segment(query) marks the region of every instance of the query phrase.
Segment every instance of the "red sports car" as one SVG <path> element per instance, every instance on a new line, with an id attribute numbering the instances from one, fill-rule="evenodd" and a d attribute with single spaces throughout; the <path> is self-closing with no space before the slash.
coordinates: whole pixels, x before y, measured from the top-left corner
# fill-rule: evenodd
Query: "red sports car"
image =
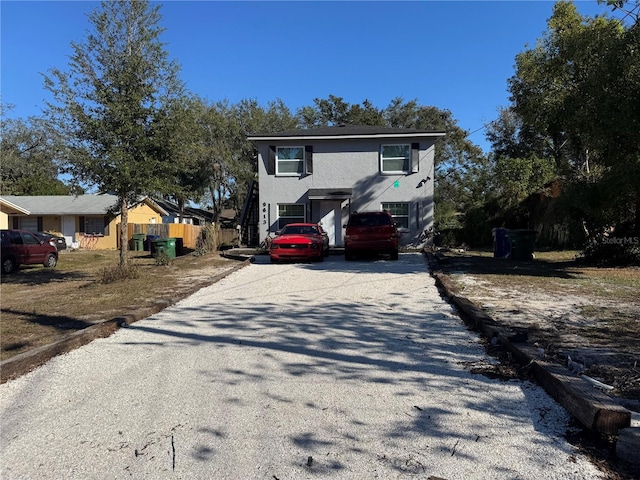
<path id="1" fill-rule="evenodd" d="M 270 246 L 270 259 L 272 263 L 287 260 L 307 260 L 322 261 L 329 251 L 328 241 L 328 237 L 320 225 L 311 223 L 292 223 L 285 226 L 282 230 L 277 233 Z"/>

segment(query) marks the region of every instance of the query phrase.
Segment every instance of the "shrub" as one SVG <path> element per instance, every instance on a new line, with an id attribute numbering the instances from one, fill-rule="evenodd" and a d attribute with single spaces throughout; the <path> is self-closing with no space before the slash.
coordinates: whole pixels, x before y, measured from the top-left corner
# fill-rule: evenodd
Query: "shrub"
<path id="1" fill-rule="evenodd" d="M 163 251 L 158 251 L 155 256 L 155 264 L 159 266 L 166 266 L 170 265 L 171 261 L 171 257 L 168 255 L 166 251 L 162 250 Z"/>
<path id="2" fill-rule="evenodd" d="M 593 241 L 587 244 L 582 253 L 581 258 L 586 262 L 592 264 L 614 266 L 623 266 L 640 265 L 640 245 L 637 241 L 637 237 L 632 237 L 633 242 L 628 244 L 605 243 L 601 241 Z"/>
<path id="3" fill-rule="evenodd" d="M 203 255 L 210 252 L 216 251 L 219 243 L 218 227 L 214 224 L 209 224 L 204 227 L 201 231 L 196 242 L 196 246 L 195 255 Z"/>
<path id="4" fill-rule="evenodd" d="M 133 265 L 122 266 L 118 265 L 116 266 L 106 267 L 100 270 L 98 276 L 97 283 L 104 284 L 108 284 L 123 280 L 139 278 L 139 270 L 137 266 Z"/>

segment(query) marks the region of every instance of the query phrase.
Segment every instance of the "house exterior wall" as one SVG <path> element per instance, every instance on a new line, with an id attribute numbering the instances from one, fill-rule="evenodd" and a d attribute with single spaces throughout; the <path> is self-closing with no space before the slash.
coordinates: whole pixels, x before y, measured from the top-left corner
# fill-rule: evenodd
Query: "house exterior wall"
<path id="1" fill-rule="evenodd" d="M 5 200 L 4 198 L 0 197 L 0 229 L 7 229 L 11 226 L 10 219 L 9 215 L 13 215 L 19 213 L 28 214 L 29 212 L 23 208 L 19 207 L 12 203 Z"/>
<path id="2" fill-rule="evenodd" d="M 162 223 L 162 216 L 155 210 L 146 204 L 139 204 L 134 208 L 129 210 L 128 215 L 128 223 L 138 223 L 147 224 Z"/>
<path id="3" fill-rule="evenodd" d="M 408 228 L 401 229 L 401 243 L 405 245 L 415 242 L 420 233 L 433 225 L 433 182 L 434 148 L 435 138 L 369 139 L 355 139 L 343 140 L 331 139 L 305 140 L 293 138 L 285 140 L 267 140 L 256 142 L 258 147 L 259 197 L 259 234 L 261 242 L 269 235 L 273 236 L 278 229 L 278 204 L 304 204 L 306 221 L 319 222 L 321 213 L 326 213 L 326 200 L 309 200 L 308 189 L 352 189 L 351 197 L 333 201 L 335 205 L 336 229 L 341 230 L 348 220 L 350 212 L 368 210 L 381 210 L 383 202 L 409 203 Z M 270 146 L 312 146 L 312 173 L 289 176 L 268 174 Z M 404 174 L 389 174 L 381 172 L 380 161 L 381 144 L 408 144 L 419 143 L 419 161 L 416 172 Z M 333 240 L 333 245 L 342 246 L 342 231 L 336 231 Z"/>
<path id="4" fill-rule="evenodd" d="M 110 220 L 108 227 L 105 230 L 105 234 L 101 236 L 79 233 L 76 234 L 80 248 L 98 250 L 118 249 L 119 227 L 121 216 L 118 216 Z M 148 205 L 144 203 L 136 206 L 128 211 L 128 224 L 157 224 L 162 223 L 162 216 Z M 76 217 L 77 231 L 79 231 L 79 217 Z"/>
<path id="5" fill-rule="evenodd" d="M 69 247 L 85 249 L 100 250 L 117 249 L 119 232 L 117 227 L 120 222 L 120 216 L 111 219 L 102 234 L 85 233 L 81 232 L 81 217 L 85 222 L 89 219 L 94 218 L 102 222 L 105 215 L 35 215 L 25 215 L 19 214 L 10 216 L 3 214 L 0 218 L 4 217 L 7 225 L 1 228 L 14 228 L 14 222 L 18 223 L 17 227 L 22 229 L 35 230 L 38 222 L 42 222 L 42 231 L 65 236 Z M 140 223 L 147 224 L 162 223 L 162 218 L 160 214 L 146 203 L 141 203 L 128 211 L 128 220 L 129 224 Z M 63 217 L 73 223 L 73 228 L 63 232 Z"/>

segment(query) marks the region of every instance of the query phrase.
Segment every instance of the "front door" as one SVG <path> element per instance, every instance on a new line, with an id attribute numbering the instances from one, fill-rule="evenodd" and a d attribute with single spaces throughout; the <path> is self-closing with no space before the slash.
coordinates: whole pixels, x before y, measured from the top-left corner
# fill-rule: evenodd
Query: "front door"
<path id="1" fill-rule="evenodd" d="M 325 200 L 320 200 L 318 203 L 317 209 L 314 208 L 314 217 L 318 218 L 317 223 L 320 223 L 327 234 L 328 234 L 330 246 L 342 246 L 341 211 L 341 201 Z"/>
<path id="2" fill-rule="evenodd" d="M 64 237 L 68 246 L 71 247 L 75 239 L 75 216 L 62 216 L 62 234 Z"/>

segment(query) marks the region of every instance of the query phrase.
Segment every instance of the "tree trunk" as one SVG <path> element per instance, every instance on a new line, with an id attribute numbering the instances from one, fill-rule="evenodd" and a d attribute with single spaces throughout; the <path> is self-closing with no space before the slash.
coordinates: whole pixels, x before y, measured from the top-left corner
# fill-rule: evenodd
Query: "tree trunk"
<path id="1" fill-rule="evenodd" d="M 217 187 L 214 183 L 210 183 L 209 188 L 212 201 L 212 210 L 213 208 L 215 222 L 217 222 L 217 213 L 219 210 L 219 204 L 218 200 Z"/>
<path id="2" fill-rule="evenodd" d="M 128 203 L 126 197 L 121 197 L 121 206 L 120 241 L 120 258 L 119 263 L 120 267 L 125 267 L 128 263 Z"/>
<path id="3" fill-rule="evenodd" d="M 179 216 L 178 220 L 181 225 L 183 223 L 184 213 L 185 203 L 184 199 L 180 198 L 179 200 L 178 198 Z"/>
<path id="4" fill-rule="evenodd" d="M 639 188 L 636 192 L 635 218 L 635 235 L 640 235 L 640 190 Z"/>

